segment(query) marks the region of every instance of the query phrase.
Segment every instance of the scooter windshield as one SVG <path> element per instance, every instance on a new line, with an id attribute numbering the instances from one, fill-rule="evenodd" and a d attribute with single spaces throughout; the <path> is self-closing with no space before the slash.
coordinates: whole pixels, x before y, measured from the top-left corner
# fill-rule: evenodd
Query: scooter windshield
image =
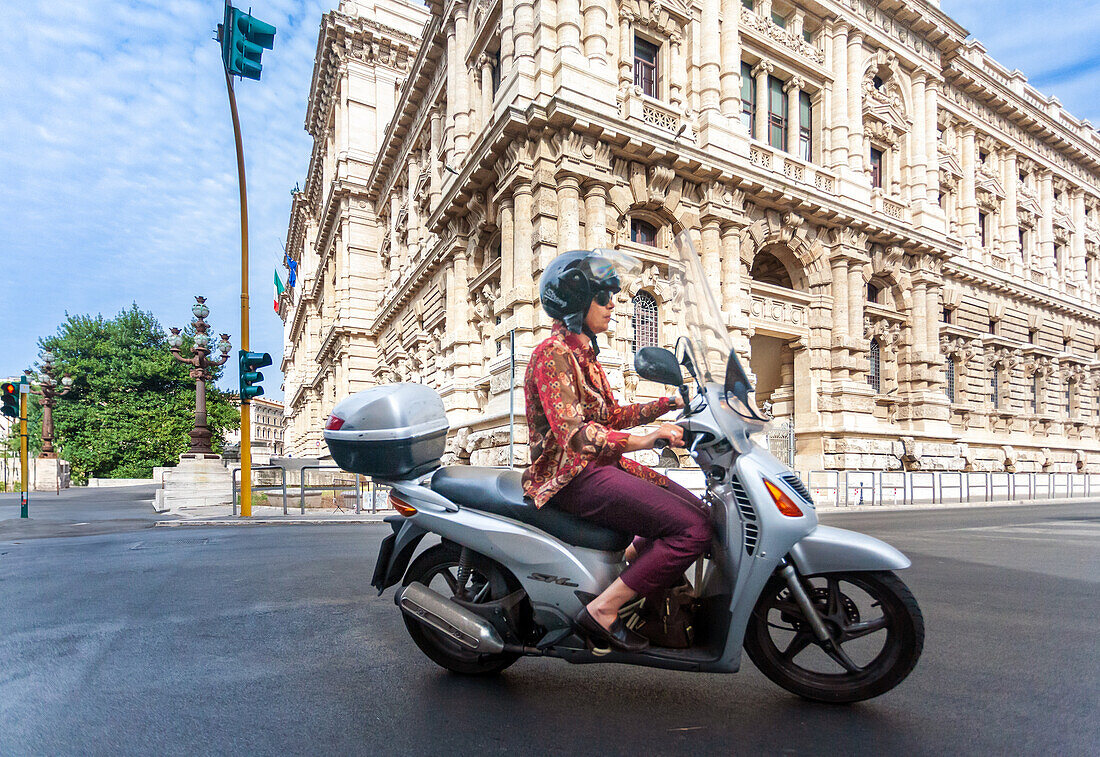
<path id="1" fill-rule="evenodd" d="M 725 404 L 738 420 L 733 436 L 747 440 L 747 436 L 763 430 L 768 420 L 758 412 L 752 394 L 753 388 L 732 345 L 725 316 L 718 304 L 713 287 L 722 280 L 721 261 L 718 250 L 706 251 L 700 258 L 688 232 L 684 232 L 675 237 L 670 254 L 671 303 L 694 353 L 692 358 L 701 374 L 700 379 L 707 385 L 716 384 L 722 387 Z"/>

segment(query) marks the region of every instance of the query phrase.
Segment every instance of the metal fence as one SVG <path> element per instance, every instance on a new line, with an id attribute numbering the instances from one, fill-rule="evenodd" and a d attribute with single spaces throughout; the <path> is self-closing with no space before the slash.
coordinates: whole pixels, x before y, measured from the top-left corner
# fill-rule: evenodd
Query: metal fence
<path id="1" fill-rule="evenodd" d="M 767 433 L 768 448 L 771 454 L 789 467 L 793 468 L 795 460 L 795 448 L 794 425 L 792 418 L 773 422 Z"/>
<path id="2" fill-rule="evenodd" d="M 927 471 L 811 471 L 804 477 L 817 505 L 845 507 L 864 505 L 946 504 L 1041 499 L 1100 497 L 1100 474 Z"/>
<path id="3" fill-rule="evenodd" d="M 268 494 L 269 503 L 273 492 L 281 502 L 283 515 L 288 515 L 292 507 L 304 516 L 307 508 L 329 510 L 333 513 L 359 514 L 365 511 L 374 513 L 386 506 L 388 487 L 378 486 L 368 478 L 345 471 L 336 466 L 315 465 L 289 469 L 279 466 L 252 466 L 252 490 L 254 494 Z M 239 513 L 240 467 L 232 470 L 233 492 L 233 515 Z"/>

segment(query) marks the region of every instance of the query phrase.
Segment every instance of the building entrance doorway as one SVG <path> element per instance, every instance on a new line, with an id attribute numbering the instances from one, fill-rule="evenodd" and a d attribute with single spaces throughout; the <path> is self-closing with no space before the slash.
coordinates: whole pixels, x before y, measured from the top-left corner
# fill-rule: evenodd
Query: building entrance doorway
<path id="1" fill-rule="evenodd" d="M 768 433 L 768 449 L 776 458 L 790 466 L 794 467 L 795 441 L 794 431 L 795 415 L 795 366 L 794 353 L 786 339 L 764 335 L 757 335 L 750 338 L 750 368 L 756 379 L 756 398 L 758 407 L 776 420 Z"/>

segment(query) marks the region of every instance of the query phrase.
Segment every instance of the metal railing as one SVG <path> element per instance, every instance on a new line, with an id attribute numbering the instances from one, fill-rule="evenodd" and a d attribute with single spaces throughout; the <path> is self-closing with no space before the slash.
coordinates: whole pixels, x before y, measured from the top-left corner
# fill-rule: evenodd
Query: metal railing
<path id="1" fill-rule="evenodd" d="M 376 486 L 373 482 L 365 477 L 345 471 L 336 466 L 315 465 L 289 469 L 279 466 L 253 466 L 252 491 L 259 494 L 277 492 L 281 495 L 283 515 L 288 515 L 292 506 L 302 515 L 306 514 L 307 504 L 313 509 L 332 509 L 332 513 L 351 513 L 354 505 L 354 514 L 360 514 L 367 508 L 372 513 L 378 512 L 380 501 L 384 504 L 388 488 Z M 234 468 L 232 472 L 232 493 L 233 515 L 239 514 L 240 468 Z M 297 490 L 297 506 L 291 504 L 292 498 L 291 490 Z M 328 491 L 333 494 L 327 502 L 325 495 Z"/>
<path id="2" fill-rule="evenodd" d="M 921 471 L 810 471 L 804 478 L 817 504 L 826 506 L 847 507 L 866 505 L 954 504 L 978 502 L 992 502 L 1034 499 L 1059 499 L 1100 497 L 1100 474 L 1070 473 L 1017 473 L 995 472 Z"/>

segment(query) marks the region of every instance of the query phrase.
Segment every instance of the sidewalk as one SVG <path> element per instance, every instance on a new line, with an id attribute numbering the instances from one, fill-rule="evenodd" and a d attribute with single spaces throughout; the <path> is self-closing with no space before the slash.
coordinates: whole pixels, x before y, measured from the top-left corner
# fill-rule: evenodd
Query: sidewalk
<path id="1" fill-rule="evenodd" d="M 169 519 L 157 521 L 155 527 L 224 526 L 286 525 L 359 525 L 382 522 L 383 517 L 394 514 L 393 510 L 380 510 L 374 513 L 366 511 L 356 515 L 353 507 L 343 512 L 334 512 L 330 509 L 308 508 L 303 516 L 298 508 L 291 508 L 285 516 L 281 506 L 253 506 L 251 517 L 247 518 L 232 514 L 232 505 L 185 508 L 167 515 Z"/>

